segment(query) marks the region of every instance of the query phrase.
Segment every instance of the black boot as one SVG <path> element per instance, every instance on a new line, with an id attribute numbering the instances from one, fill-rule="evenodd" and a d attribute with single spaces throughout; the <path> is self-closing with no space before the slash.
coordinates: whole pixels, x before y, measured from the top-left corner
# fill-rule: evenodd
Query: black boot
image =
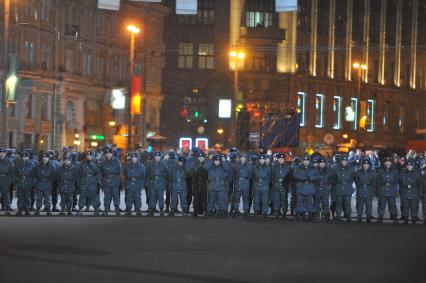
<path id="1" fill-rule="evenodd" d="M 100 209 L 95 208 L 94 212 L 94 216 L 99 216 L 100 215 L 99 210 Z"/>
<path id="2" fill-rule="evenodd" d="M 371 222 L 371 216 L 367 215 L 366 222 L 366 223 L 370 224 Z"/>
<path id="3" fill-rule="evenodd" d="M 377 223 L 380 224 L 384 223 L 383 222 L 383 216 L 379 216 Z"/>
<path id="4" fill-rule="evenodd" d="M 398 224 L 398 221 L 397 216 L 393 216 L 392 218 L 393 220 L 393 224 Z"/>
<path id="5" fill-rule="evenodd" d="M 173 209 L 171 209 L 168 215 L 170 217 L 174 216 L 175 214 L 175 210 Z"/>
<path id="6" fill-rule="evenodd" d="M 154 216 L 154 209 L 149 209 L 147 216 Z"/>
<path id="7" fill-rule="evenodd" d="M 108 210 L 105 210 L 102 215 L 103 216 L 108 216 L 109 212 Z"/>
<path id="8" fill-rule="evenodd" d="M 412 224 L 415 225 L 416 224 L 418 219 L 416 218 L 418 217 L 412 217 Z"/>
<path id="9" fill-rule="evenodd" d="M 17 214 L 15 215 L 18 216 L 23 216 L 22 211 L 23 210 L 18 210 Z"/>
<path id="10" fill-rule="evenodd" d="M 132 214 L 130 210 L 127 210 L 125 214 L 125 216 L 131 216 Z"/>
<path id="11" fill-rule="evenodd" d="M 61 212 L 60 210 L 59 216 L 65 216 L 65 208 L 61 208 Z"/>
<path id="12" fill-rule="evenodd" d="M 362 224 L 362 217 L 360 216 L 358 216 L 357 221 L 358 224 Z"/>
<path id="13" fill-rule="evenodd" d="M 47 213 L 45 214 L 48 216 L 52 216 L 51 210 L 52 209 L 48 208 L 46 210 Z"/>
<path id="14" fill-rule="evenodd" d="M 11 208 L 6 208 L 5 211 L 5 216 L 11 216 L 10 209 Z"/>
<path id="15" fill-rule="evenodd" d="M 163 217 L 164 216 L 164 212 L 163 209 L 160 209 L 160 216 Z"/>
<path id="16" fill-rule="evenodd" d="M 67 210 L 67 215 L 70 216 L 74 216 L 73 212 L 72 214 L 72 209 L 70 206 Z"/>
<path id="17" fill-rule="evenodd" d="M 35 211 L 34 216 L 40 216 L 40 210 L 38 207 Z"/>

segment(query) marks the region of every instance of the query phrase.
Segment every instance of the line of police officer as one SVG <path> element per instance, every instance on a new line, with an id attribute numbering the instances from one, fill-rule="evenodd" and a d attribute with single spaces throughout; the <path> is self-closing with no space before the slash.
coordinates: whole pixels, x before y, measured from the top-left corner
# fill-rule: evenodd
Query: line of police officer
<path id="1" fill-rule="evenodd" d="M 5 148 L 0 148 L 0 194 L 6 215 L 10 215 L 10 189 L 15 183 L 18 197 L 18 215 L 29 215 L 35 201 L 36 208 L 34 215 L 39 215 L 43 204 L 47 215 L 52 215 L 52 197 L 56 188 L 61 197 L 60 215 L 72 215 L 79 194 L 77 215 L 81 215 L 84 208 L 94 207 L 94 215 L 108 215 L 113 201 L 116 216 L 120 214 L 120 191 L 123 186 L 125 190 L 126 215 L 131 215 L 133 207 L 137 215 L 142 215 L 141 191 L 145 187 L 149 206 L 148 215 L 152 216 L 158 207 L 161 216 L 167 213 L 171 216 L 178 212 L 178 202 L 184 215 L 188 215 L 191 202 L 194 216 L 203 215 L 207 217 L 215 215 L 222 217 L 241 214 L 239 208 L 242 201 L 243 217 L 248 217 L 252 204 L 255 216 L 262 215 L 266 218 L 270 214 L 286 218 L 289 206 L 288 196 L 291 191 L 290 209 L 296 220 L 342 221 L 342 215 L 350 224 L 352 194 L 356 191 L 356 206 L 357 222 L 361 222 L 365 213 L 367 223 L 371 223 L 373 197 L 378 197 L 378 223 L 382 223 L 387 205 L 394 224 L 398 222 L 397 197 L 399 193 L 403 221 L 407 224 L 410 216 L 413 223 L 418 221 L 419 206 L 422 201 L 424 215 L 426 214 L 425 187 L 426 170 L 417 168 L 414 160 L 408 160 L 402 170 L 397 169 L 390 158 L 386 158 L 382 167 L 377 170 L 371 166 L 371 161 L 368 157 L 360 160 L 361 165 L 357 167 L 351 165 L 346 156 L 336 157 L 333 163 L 319 156 L 306 156 L 289 161 L 284 154 L 249 156 L 232 148 L 228 156 L 210 152 L 208 158 L 205 153 L 196 149 L 186 158 L 171 151 L 164 160 L 161 152 L 152 153 L 151 159 L 141 162 L 141 153 L 129 153 L 123 170 L 119 154 L 112 147 L 106 147 L 102 155 L 89 151 L 78 160 L 75 153 L 64 152 L 61 164 L 51 152 L 42 153 L 39 160 L 29 151 L 24 151 L 19 158 L 12 159 L 7 156 Z M 100 210 L 100 188 L 104 193 L 104 211 Z"/>

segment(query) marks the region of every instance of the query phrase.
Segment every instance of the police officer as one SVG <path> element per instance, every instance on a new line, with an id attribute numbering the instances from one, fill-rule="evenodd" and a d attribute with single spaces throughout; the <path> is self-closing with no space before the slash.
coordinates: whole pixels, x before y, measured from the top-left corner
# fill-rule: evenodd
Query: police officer
<path id="1" fill-rule="evenodd" d="M 176 212 L 178 203 L 178 198 L 180 201 L 180 205 L 185 216 L 188 212 L 187 201 L 186 197 L 187 195 L 187 185 L 186 181 L 187 177 L 187 169 L 185 166 L 185 156 L 178 156 L 177 161 L 175 159 L 175 164 L 170 167 L 170 178 L 172 186 L 171 187 L 171 208 L 169 216 L 173 216 Z"/>
<path id="2" fill-rule="evenodd" d="M 145 166 L 141 163 L 139 161 L 137 153 L 130 153 L 131 160 L 126 164 L 125 169 L 125 175 L 126 209 L 126 215 L 129 216 L 131 215 L 131 210 L 134 204 L 136 215 L 141 216 L 141 209 L 142 205 L 141 196 L 141 191 L 143 187 L 145 181 L 146 175 L 146 170 Z"/>
<path id="3" fill-rule="evenodd" d="M 212 163 L 210 159 L 206 159 L 206 156 L 204 152 L 200 152 L 192 167 L 187 162 L 186 167 L 191 170 L 191 178 L 193 190 L 193 216 L 196 217 L 200 214 L 207 214 L 207 197 L 208 177 L 208 173 L 206 164 Z"/>
<path id="4" fill-rule="evenodd" d="M 147 176 L 149 184 L 149 193 L 150 197 L 149 210 L 148 216 L 153 216 L 158 202 L 158 204 L 160 211 L 160 216 L 165 216 L 163 211 L 164 207 L 164 192 L 166 188 L 166 181 L 168 177 L 168 173 L 167 166 L 162 159 L 162 152 L 155 152 L 153 160 L 149 164 L 147 168 Z"/>
<path id="5" fill-rule="evenodd" d="M 354 181 L 355 173 L 354 167 L 348 164 L 348 159 L 345 155 L 340 159 L 340 163 L 335 169 L 333 175 L 333 184 L 335 187 L 337 199 L 336 206 L 336 216 L 335 221 L 340 223 L 341 217 L 341 213 L 344 208 L 344 216 L 346 217 L 347 223 L 351 223 L 351 202 L 353 191 L 353 185 Z"/>
<path id="6" fill-rule="evenodd" d="M 372 206 L 372 202 L 375 190 L 376 180 L 376 175 L 375 171 L 371 167 L 371 163 L 369 158 L 364 158 L 361 162 L 362 164 L 360 169 L 355 172 L 356 196 L 356 200 L 357 222 L 362 224 L 362 217 L 364 213 L 364 208 L 366 215 L 366 222 L 371 224 Z"/>
<path id="7" fill-rule="evenodd" d="M 57 212 L 58 210 L 56 207 L 58 200 L 59 187 L 58 184 L 57 180 L 55 179 L 53 182 L 52 190 L 51 195 L 52 195 L 51 200 L 52 198 L 52 212 Z M 56 171 L 59 167 L 61 165 L 59 161 L 57 159 L 57 155 L 54 150 L 50 150 L 47 152 L 49 157 L 49 161 L 53 166 L 55 170 Z"/>
<path id="8" fill-rule="evenodd" d="M 30 216 L 31 202 L 32 189 L 34 185 L 35 179 L 35 165 L 30 159 L 30 154 L 27 152 L 23 152 L 21 155 L 21 160 L 17 161 L 15 169 L 16 175 L 16 181 L 18 200 L 18 211 L 17 216 L 22 216 L 22 212 L 25 211 L 25 216 Z"/>
<path id="9" fill-rule="evenodd" d="M 425 165 L 422 169 L 421 173 L 422 175 L 422 189 L 420 190 L 420 194 L 422 201 L 423 220 L 423 224 L 426 225 L 426 167 Z"/>
<path id="10" fill-rule="evenodd" d="M 288 202 L 287 193 L 285 189 L 286 184 L 284 183 L 288 174 L 289 174 L 290 168 L 285 162 L 284 155 L 280 153 L 276 155 L 277 161 L 272 168 L 272 177 L 273 199 L 273 208 L 275 213 L 275 217 L 278 218 L 281 212 L 285 219 L 287 210 L 283 210 L 288 206 L 284 204 Z"/>
<path id="11" fill-rule="evenodd" d="M 255 217 L 261 212 L 266 220 L 269 210 L 269 190 L 271 178 L 271 167 L 267 165 L 266 160 L 266 155 L 260 156 L 258 164 L 255 165 L 253 172 L 253 183 L 254 203 Z"/>
<path id="12" fill-rule="evenodd" d="M 166 195 L 165 204 L 166 210 L 165 208 L 165 213 L 169 213 L 170 209 L 171 195 L 171 189 L 172 183 L 171 185 L 171 180 L 168 179 L 166 185 Z M 167 160 L 165 160 L 169 173 L 172 167 L 176 164 L 176 153 L 174 150 L 170 150 L 167 156 L 168 156 Z"/>
<path id="13" fill-rule="evenodd" d="M 384 163 L 384 167 L 379 169 L 377 173 L 378 193 L 378 213 L 379 217 L 377 223 L 383 223 L 383 218 L 387 204 L 392 219 L 394 224 L 398 224 L 397 215 L 396 199 L 397 191 L 397 186 L 399 182 L 399 174 L 397 169 L 392 166 L 392 160 L 390 157 L 386 157 Z"/>
<path id="14" fill-rule="evenodd" d="M 313 215 L 314 211 L 313 204 L 313 198 L 315 191 L 315 184 L 319 177 L 318 171 L 314 168 L 310 166 L 310 160 L 309 156 L 305 155 L 302 160 L 302 164 L 296 168 L 293 173 L 293 176 L 296 182 L 297 192 L 296 216 L 296 220 L 313 220 Z"/>
<path id="15" fill-rule="evenodd" d="M 3 203 L 5 211 L 5 215 L 9 216 L 11 207 L 10 190 L 11 185 L 13 184 L 14 180 L 15 169 L 12 162 L 7 156 L 6 148 L 2 147 L 0 150 L 0 195 L 3 199 Z"/>
<path id="16" fill-rule="evenodd" d="M 110 209 L 111 201 L 112 199 L 114 203 L 115 211 L 116 215 L 120 215 L 120 210 L 119 206 L 120 202 L 120 185 L 121 181 L 122 167 L 121 163 L 118 158 L 113 156 L 113 150 L 110 148 L 105 148 L 105 159 L 101 163 L 102 184 L 102 188 L 104 192 L 104 205 L 105 209 L 103 215 L 107 216 Z"/>
<path id="17" fill-rule="evenodd" d="M 318 160 L 319 164 L 317 168 L 319 176 L 318 180 L 316 184 L 316 190 L 314 200 L 314 210 L 316 214 L 320 217 L 318 218 L 326 221 L 330 221 L 330 201 L 329 201 L 331 190 L 332 174 L 331 170 L 327 166 L 326 161 L 323 157 Z"/>
<path id="18" fill-rule="evenodd" d="M 418 220 L 418 214 L 420 194 L 421 184 L 422 181 L 420 173 L 416 168 L 415 170 L 415 164 L 414 160 L 408 160 L 405 164 L 405 169 L 402 170 L 400 174 L 400 182 L 399 184 L 402 206 L 401 212 L 404 224 L 408 224 L 408 220 L 410 213 L 411 215 L 412 224 L 416 224 Z"/>
<path id="19" fill-rule="evenodd" d="M 78 175 L 77 168 L 71 164 L 71 156 L 66 154 L 63 158 L 63 162 L 57 170 L 56 172 L 59 192 L 61 197 L 61 210 L 60 215 L 63 216 L 65 215 L 65 210 L 67 210 L 68 216 L 72 216 L 73 200 L 73 196 L 76 190 L 76 184 L 78 181 Z"/>
<path id="20" fill-rule="evenodd" d="M 224 167 L 222 163 L 222 159 L 221 155 L 217 154 L 213 156 L 213 163 L 206 163 L 205 166 L 208 172 L 208 211 L 211 216 L 215 213 L 222 218 L 227 214 L 225 214 L 228 189 L 229 172 L 227 168 Z M 206 213 L 206 217 L 208 216 Z"/>
<path id="21" fill-rule="evenodd" d="M 48 216 L 51 216 L 51 195 L 53 187 L 53 183 L 55 179 L 56 175 L 54 166 L 49 161 L 49 153 L 42 153 L 41 156 L 42 160 L 37 166 L 35 170 L 36 174 L 36 210 L 35 215 L 38 216 L 40 215 L 40 209 L 43 203 Z"/>
<path id="22" fill-rule="evenodd" d="M 241 198 L 242 198 L 243 205 L 244 217 L 247 217 L 249 214 L 249 202 L 250 184 L 253 174 L 253 168 L 252 164 L 248 162 L 246 154 L 241 154 L 240 159 L 233 168 L 233 172 L 234 200 L 233 207 L 234 211 L 237 215 L 241 212 L 239 210 Z"/>
<path id="23" fill-rule="evenodd" d="M 80 163 L 78 168 L 79 182 L 80 197 L 79 198 L 79 206 L 78 215 L 82 215 L 82 211 L 85 205 L 89 203 L 93 206 L 94 210 L 94 215 L 99 217 L 99 207 L 100 203 L 98 191 L 98 185 L 100 181 L 101 177 L 101 169 L 97 161 L 94 156 L 94 152 L 90 151 L 87 151 L 84 159 Z"/>

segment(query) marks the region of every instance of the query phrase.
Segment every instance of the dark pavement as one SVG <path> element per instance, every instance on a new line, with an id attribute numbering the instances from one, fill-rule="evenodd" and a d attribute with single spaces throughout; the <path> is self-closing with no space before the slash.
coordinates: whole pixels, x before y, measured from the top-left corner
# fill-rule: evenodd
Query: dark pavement
<path id="1" fill-rule="evenodd" d="M 133 217 L 0 217 L 0 282 L 292 282 L 426 282 L 426 225 L 376 225 L 299 223 L 272 219 L 207 219 L 187 217 L 162 218 Z"/>

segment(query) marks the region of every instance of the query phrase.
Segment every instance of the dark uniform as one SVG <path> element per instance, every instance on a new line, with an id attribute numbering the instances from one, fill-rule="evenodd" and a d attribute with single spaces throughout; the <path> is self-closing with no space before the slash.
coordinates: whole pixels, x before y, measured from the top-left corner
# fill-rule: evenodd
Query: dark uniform
<path id="1" fill-rule="evenodd" d="M 73 200 L 73 196 L 76 190 L 76 184 L 78 181 L 78 173 L 77 169 L 71 163 L 71 156 L 64 156 L 63 163 L 56 171 L 59 192 L 61 197 L 61 215 L 65 215 L 65 209 L 67 209 L 68 215 L 72 216 Z"/>
<path id="2" fill-rule="evenodd" d="M 296 218 L 296 219 L 300 220 L 306 218 L 306 214 L 308 214 L 308 220 L 312 220 L 314 212 L 313 202 L 313 198 L 315 193 L 315 184 L 318 180 L 319 176 L 317 169 L 303 163 L 306 161 L 310 161 L 310 157 L 306 156 L 302 159 L 302 164 L 296 168 L 293 173 L 293 177 L 295 178 L 297 190 Z"/>
<path id="3" fill-rule="evenodd" d="M 268 164 L 267 166 L 266 161 L 262 165 L 259 163 L 255 165 L 253 172 L 253 183 L 254 205 L 255 214 L 256 216 L 260 211 L 266 219 L 269 211 L 269 191 L 271 179 L 271 168 Z M 266 156 L 261 156 L 260 159 L 266 160 Z"/>
<path id="4" fill-rule="evenodd" d="M 378 197 L 378 213 L 379 217 L 378 222 L 380 223 L 382 222 L 386 207 L 388 204 L 389 211 L 394 223 L 397 224 L 397 210 L 396 203 L 397 187 L 399 183 L 399 173 L 397 169 L 391 166 L 387 168 L 386 163 L 392 162 L 390 158 L 385 159 L 385 167 L 379 169 L 377 173 Z"/>
<path id="5" fill-rule="evenodd" d="M 104 193 L 104 206 L 105 208 L 104 215 L 108 215 L 110 209 L 111 201 L 113 199 L 115 210 L 116 215 L 120 214 L 119 204 L 120 206 L 120 185 L 121 181 L 122 167 L 121 163 L 118 158 L 112 156 L 112 149 L 106 149 L 105 152 L 106 155 L 110 155 L 110 157 L 106 157 L 101 163 L 102 186 Z"/>
<path id="6" fill-rule="evenodd" d="M 42 204 L 43 204 L 49 217 L 51 214 L 51 194 L 53 187 L 53 183 L 56 177 L 55 173 L 55 169 L 53 165 L 49 161 L 45 162 L 49 157 L 47 153 L 42 154 L 43 161 L 38 164 L 36 168 L 36 179 L 37 177 L 36 186 L 36 211 L 35 215 L 39 215 Z"/>
<path id="7" fill-rule="evenodd" d="M 278 217 L 282 209 L 282 213 L 285 218 L 287 212 L 286 210 L 288 201 L 288 195 L 285 186 L 286 186 L 285 182 L 290 171 L 290 167 L 284 162 L 284 157 L 281 153 L 276 156 L 278 158 L 278 162 L 275 163 L 272 168 L 272 177 L 273 199 L 273 207 L 276 217 Z M 281 159 L 284 163 L 279 163 Z"/>
<path id="8" fill-rule="evenodd" d="M 339 221 L 341 217 L 341 213 L 344 208 L 344 215 L 348 221 L 346 222 L 351 222 L 351 203 L 353 191 L 353 186 L 355 174 L 354 168 L 347 163 L 348 160 L 346 156 L 341 158 L 341 163 L 347 162 L 346 165 L 340 164 L 335 167 L 333 174 L 333 184 L 335 188 L 337 200 L 336 205 L 336 220 Z"/>
<path id="9" fill-rule="evenodd" d="M 316 184 L 316 190 L 314 200 L 314 211 L 319 215 L 321 219 L 323 219 L 327 221 L 330 220 L 330 197 L 331 191 L 332 173 L 330 168 L 326 167 L 326 162 L 323 158 L 319 160 L 320 165 L 317 168 L 319 176 L 318 180 Z M 324 167 L 321 167 L 322 162 L 324 165 Z"/>
<path id="10" fill-rule="evenodd" d="M 82 216 L 82 210 L 87 203 L 90 203 L 93 207 L 95 211 L 95 215 L 99 215 L 99 209 L 100 203 L 98 191 L 98 184 L 100 183 L 101 173 L 101 169 L 98 163 L 94 158 L 93 153 L 89 151 L 86 154 L 86 158 L 80 162 L 78 169 L 79 181 L 79 188 L 80 192 L 79 201 L 79 209 L 78 214 Z"/>
<path id="11" fill-rule="evenodd" d="M 242 197 L 244 215 L 248 217 L 249 211 L 249 202 L 250 184 L 253 174 L 253 167 L 251 163 L 247 159 L 243 164 L 241 161 L 237 162 L 233 168 L 234 192 L 234 199 L 233 208 L 238 214 L 241 199 Z M 246 159 L 248 157 L 244 156 Z"/>
<path id="12" fill-rule="evenodd" d="M 401 213 L 405 224 L 409 223 L 408 222 L 409 214 L 411 214 L 411 218 L 414 225 L 418 219 L 418 215 L 420 195 L 421 186 L 422 178 L 420 173 L 415 167 L 414 161 L 410 160 L 405 164 L 406 168 L 401 171 L 400 176 L 399 183 L 400 193 L 402 205 Z"/>
<path id="13" fill-rule="evenodd" d="M 168 173 L 167 166 L 164 161 L 160 160 L 161 156 L 161 152 L 156 152 L 153 160 L 148 164 L 147 171 L 147 175 L 149 190 L 150 199 L 149 208 L 149 215 L 153 215 L 158 202 L 158 204 L 160 211 L 160 215 L 163 216 L 164 214 L 163 210 L 164 208 L 164 194 L 166 187 L 166 182 L 168 177 Z"/>
<path id="14" fill-rule="evenodd" d="M 175 159 L 175 163 L 169 167 L 169 171 L 171 184 L 171 206 L 170 215 L 174 215 L 177 209 L 178 199 L 180 200 L 180 205 L 184 214 L 188 213 L 187 200 L 186 198 L 187 194 L 187 182 L 186 184 L 187 176 L 187 169 L 184 165 L 185 159 L 183 156 L 179 156 L 177 162 Z"/>
<path id="15" fill-rule="evenodd" d="M 127 163 L 125 167 L 125 181 L 126 203 L 126 214 L 131 216 L 131 210 L 134 205 L 136 214 L 141 216 L 141 209 L 142 205 L 141 196 L 141 192 L 145 181 L 146 175 L 146 170 L 144 165 L 140 163 L 137 159 L 138 157 L 136 153 L 132 153 L 131 156 L 132 160 Z"/>
<path id="16" fill-rule="evenodd" d="M 6 148 L 0 148 L 0 195 L 3 199 L 3 203 L 5 211 L 6 211 L 6 215 L 10 215 L 11 204 L 10 193 L 10 188 L 14 181 L 15 170 L 14 166 L 12 162 L 6 155 Z"/>
<path id="17" fill-rule="evenodd" d="M 362 222 L 362 218 L 365 208 L 367 223 L 370 223 L 371 219 L 372 211 L 372 203 L 375 192 L 376 180 L 376 175 L 375 171 L 371 168 L 371 164 L 368 159 L 364 159 L 361 163 L 362 163 L 361 168 L 355 172 L 356 196 L 356 206 L 358 221 L 360 223 Z M 367 170 L 364 167 L 367 163 L 369 166 Z"/>
<path id="18" fill-rule="evenodd" d="M 191 176 L 191 180 L 193 191 L 192 189 L 193 195 L 193 202 L 194 216 L 197 216 L 199 214 L 207 213 L 207 198 L 208 176 L 208 172 L 205 165 L 211 162 L 211 160 L 206 158 L 205 154 L 202 152 L 200 152 L 197 160 L 194 161 L 192 166 L 187 162 L 185 167 L 190 168 Z"/>
<path id="19" fill-rule="evenodd" d="M 215 211 L 221 218 L 225 215 L 227 195 L 228 191 L 228 184 L 229 177 L 228 175 L 229 171 L 223 166 L 220 154 L 213 157 L 213 163 L 206 163 L 205 166 L 208 172 L 208 211 L 212 216 Z M 220 164 L 214 164 L 219 160 Z"/>
<path id="20" fill-rule="evenodd" d="M 16 181 L 18 200 L 18 216 L 22 215 L 22 211 L 25 211 L 25 213 L 28 217 L 30 215 L 31 205 L 32 187 L 33 188 L 35 181 L 35 164 L 29 159 L 31 155 L 27 152 L 23 152 L 21 156 L 21 160 L 17 162 L 15 169 L 16 175 Z M 27 159 L 24 161 L 23 159 Z"/>

